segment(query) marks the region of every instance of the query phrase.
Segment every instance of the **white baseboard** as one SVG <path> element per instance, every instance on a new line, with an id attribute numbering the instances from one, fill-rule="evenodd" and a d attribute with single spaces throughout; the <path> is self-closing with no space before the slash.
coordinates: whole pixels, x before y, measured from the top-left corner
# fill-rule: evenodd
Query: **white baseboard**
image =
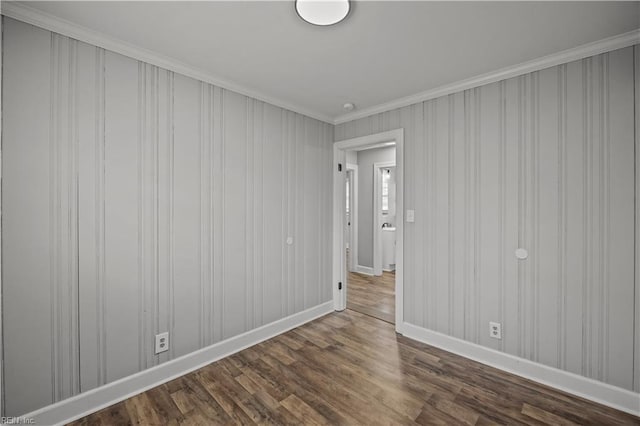
<path id="1" fill-rule="evenodd" d="M 373 268 L 360 265 L 356 265 L 356 272 L 359 273 L 367 275 L 373 276 L 374 274 Z"/>
<path id="2" fill-rule="evenodd" d="M 73 421 L 169 381 L 280 334 L 334 311 L 333 300 L 233 337 L 159 365 L 134 374 L 97 388 L 80 394 L 24 415 L 35 420 L 35 424 L 60 425 Z"/>
<path id="3" fill-rule="evenodd" d="M 563 391 L 637 416 L 640 416 L 640 394 L 572 373 L 541 364 L 469 342 L 405 322 L 403 329 L 404 336 L 442 349 L 479 362 Z"/>

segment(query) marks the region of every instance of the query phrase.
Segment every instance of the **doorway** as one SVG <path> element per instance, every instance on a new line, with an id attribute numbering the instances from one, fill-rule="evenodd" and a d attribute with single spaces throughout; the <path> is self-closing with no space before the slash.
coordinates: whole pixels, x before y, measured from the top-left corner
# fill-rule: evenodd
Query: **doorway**
<path id="1" fill-rule="evenodd" d="M 358 252 L 357 248 L 358 244 L 358 202 L 357 198 L 358 190 L 358 165 L 354 162 L 350 163 L 348 158 L 346 165 L 347 169 L 345 191 L 345 205 L 346 209 L 345 216 L 345 228 L 346 260 L 348 272 L 356 272 Z"/>
<path id="2" fill-rule="evenodd" d="M 351 309 L 395 324 L 396 331 L 402 334 L 403 318 L 403 153 L 403 128 L 390 131 L 334 143 L 334 233 L 333 250 L 334 306 L 336 310 Z M 353 159 L 392 147 L 395 157 L 361 162 Z M 369 184 L 370 194 L 364 192 Z"/>

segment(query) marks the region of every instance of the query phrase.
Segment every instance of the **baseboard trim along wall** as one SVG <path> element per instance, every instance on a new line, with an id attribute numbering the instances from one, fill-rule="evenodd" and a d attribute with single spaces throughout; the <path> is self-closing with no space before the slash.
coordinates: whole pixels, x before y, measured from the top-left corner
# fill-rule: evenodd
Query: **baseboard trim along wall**
<path id="1" fill-rule="evenodd" d="M 360 265 L 356 265 L 356 272 L 359 273 L 367 275 L 372 276 L 374 275 L 372 267 L 368 267 Z"/>
<path id="2" fill-rule="evenodd" d="M 637 416 L 640 415 L 640 394 L 572 373 L 554 368 L 469 342 L 405 322 L 403 330 L 404 336 L 439 348 L 473 360 L 560 390 Z"/>
<path id="3" fill-rule="evenodd" d="M 78 419 L 193 371 L 304 324 L 334 311 L 332 300 L 247 332 L 219 342 L 162 364 L 131 375 L 100 387 L 83 393 L 24 415 L 27 418 L 33 418 L 36 424 L 61 425 Z"/>

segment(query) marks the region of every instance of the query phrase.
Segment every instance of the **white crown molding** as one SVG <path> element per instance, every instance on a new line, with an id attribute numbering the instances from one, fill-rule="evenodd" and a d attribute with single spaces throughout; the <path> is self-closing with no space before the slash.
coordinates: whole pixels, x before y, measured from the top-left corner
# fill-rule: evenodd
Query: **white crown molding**
<path id="1" fill-rule="evenodd" d="M 160 54 L 76 24 L 26 5 L 12 1 L 0 1 L 0 14 L 96 46 L 138 60 L 235 92 L 327 123 L 333 124 L 333 118 L 283 100 L 264 94 L 257 90 L 243 86 L 234 82 L 220 78 L 213 74 Z"/>
<path id="2" fill-rule="evenodd" d="M 341 115 L 335 118 L 334 125 L 343 123 L 433 99 L 484 85 L 562 64 L 637 44 L 640 44 L 640 28 L 632 31 L 562 51 L 536 59 L 456 82 L 373 106 Z"/>
<path id="3" fill-rule="evenodd" d="M 216 361 L 276 336 L 334 311 L 333 302 L 329 301 L 279 320 L 174 359 L 107 384 L 26 414 L 20 417 L 33 419 L 37 425 L 63 425 L 83 417 L 198 369 Z"/>
<path id="4" fill-rule="evenodd" d="M 640 417 L 640 394 L 605 383 L 569 372 L 551 367 L 450 336 L 408 323 L 404 323 L 403 336 L 422 342 L 473 360 L 525 378 L 586 399 L 601 404 L 635 415 Z"/>
<path id="5" fill-rule="evenodd" d="M 335 125 L 414 104 L 491 83 L 588 57 L 640 43 L 640 29 L 614 36 L 491 72 L 363 109 L 350 112 L 333 118 L 327 115 L 269 96 L 258 91 L 218 77 L 208 72 L 176 60 L 76 24 L 15 1 L 0 1 L 0 14 L 133 58 L 147 63 L 257 99 L 261 101 Z"/>

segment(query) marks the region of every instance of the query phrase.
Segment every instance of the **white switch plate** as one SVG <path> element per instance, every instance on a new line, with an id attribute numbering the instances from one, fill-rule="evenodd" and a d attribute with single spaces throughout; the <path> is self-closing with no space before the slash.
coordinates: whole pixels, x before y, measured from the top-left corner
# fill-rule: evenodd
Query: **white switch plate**
<path id="1" fill-rule="evenodd" d="M 155 337 L 155 354 L 158 354 L 167 351 L 169 348 L 169 335 L 168 331 L 163 333 L 157 334 Z"/>
<path id="2" fill-rule="evenodd" d="M 415 220 L 415 211 L 413 210 L 407 210 L 406 213 L 406 221 L 410 223 L 413 223 Z"/>
<path id="3" fill-rule="evenodd" d="M 501 339 L 501 324 L 496 322 L 491 322 L 489 323 L 490 333 L 490 337 L 497 339 Z"/>

